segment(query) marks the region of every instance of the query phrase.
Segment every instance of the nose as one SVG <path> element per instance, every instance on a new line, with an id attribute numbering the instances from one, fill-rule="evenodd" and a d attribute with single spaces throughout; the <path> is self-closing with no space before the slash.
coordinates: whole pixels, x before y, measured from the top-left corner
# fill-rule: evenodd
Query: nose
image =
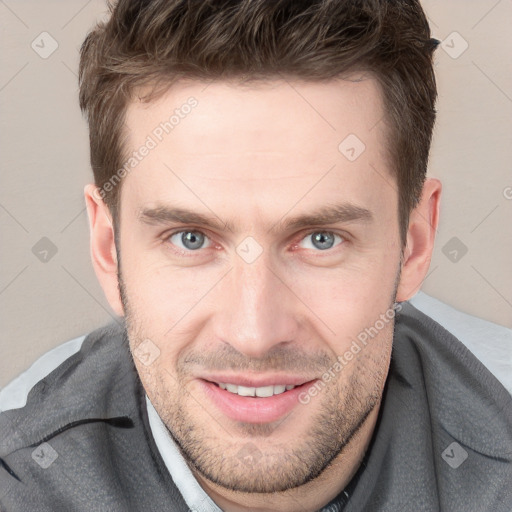
<path id="1" fill-rule="evenodd" d="M 299 327 L 300 303 L 283 276 L 271 268 L 269 259 L 264 252 L 256 261 L 249 263 L 237 257 L 232 270 L 222 284 L 220 291 L 218 313 L 216 317 L 215 328 L 217 339 L 229 344 L 238 351 L 250 357 L 261 358 L 275 346 L 291 342 L 297 339 Z"/>

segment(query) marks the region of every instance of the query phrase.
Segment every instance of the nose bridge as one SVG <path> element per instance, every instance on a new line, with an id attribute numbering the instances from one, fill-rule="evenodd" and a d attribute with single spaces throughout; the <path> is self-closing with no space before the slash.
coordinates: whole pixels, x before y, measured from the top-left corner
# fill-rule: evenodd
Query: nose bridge
<path id="1" fill-rule="evenodd" d="M 234 267 L 223 291 L 221 320 L 218 335 L 222 341 L 230 344 L 238 351 L 254 357 L 261 357 L 273 347 L 280 343 L 292 341 L 297 335 L 297 322 L 292 310 L 294 301 L 290 298 L 291 293 L 272 269 L 270 259 L 267 254 L 263 253 L 254 261 L 249 263 L 240 257 L 234 263 Z"/>

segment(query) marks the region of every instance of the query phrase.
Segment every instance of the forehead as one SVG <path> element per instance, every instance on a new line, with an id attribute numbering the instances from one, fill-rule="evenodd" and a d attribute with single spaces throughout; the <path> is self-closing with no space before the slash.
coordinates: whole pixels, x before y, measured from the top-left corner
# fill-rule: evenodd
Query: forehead
<path id="1" fill-rule="evenodd" d="M 379 86 L 373 78 L 319 82 L 305 82 L 280 80 L 242 85 L 225 82 L 202 83 L 184 82 L 176 84 L 157 100 L 146 103 L 136 100 L 129 105 L 126 116 L 126 145 L 128 154 L 137 151 L 151 140 L 151 148 L 127 176 L 122 195 L 130 195 L 131 199 L 144 204 L 179 200 L 195 202 L 204 211 L 198 199 L 202 198 L 223 203 L 215 205 L 216 209 L 239 206 L 248 210 L 248 197 L 256 210 L 258 200 L 267 211 L 270 205 L 263 199 L 279 196 L 284 208 L 304 197 L 303 204 L 320 200 L 335 202 L 340 192 L 371 202 L 382 202 L 387 196 L 382 193 L 383 179 L 377 176 L 389 172 L 385 143 L 384 110 Z M 231 205 L 224 203 L 231 192 Z"/>
<path id="2" fill-rule="evenodd" d="M 143 142 L 146 135 L 155 132 L 159 139 L 159 125 L 171 121 L 172 126 L 169 134 L 164 128 L 163 143 L 175 141 L 182 155 L 214 155 L 221 152 L 225 154 L 228 147 L 231 153 L 248 152 L 270 152 L 283 153 L 288 149 L 287 156 L 293 159 L 293 153 L 305 154 L 311 149 L 315 154 L 319 143 L 337 150 L 339 141 L 351 132 L 370 143 L 375 139 L 370 135 L 371 129 L 383 118 L 383 108 L 379 86 L 374 78 L 355 76 L 351 79 L 341 79 L 319 82 L 292 81 L 288 80 L 261 81 L 243 85 L 231 82 L 215 82 L 207 84 L 194 81 L 178 82 L 157 100 L 146 103 L 140 100 L 132 101 L 128 107 L 126 117 L 128 144 L 134 147 Z M 193 100 L 197 105 L 191 109 L 187 104 Z M 188 137 L 191 133 L 195 134 L 200 140 Z"/>

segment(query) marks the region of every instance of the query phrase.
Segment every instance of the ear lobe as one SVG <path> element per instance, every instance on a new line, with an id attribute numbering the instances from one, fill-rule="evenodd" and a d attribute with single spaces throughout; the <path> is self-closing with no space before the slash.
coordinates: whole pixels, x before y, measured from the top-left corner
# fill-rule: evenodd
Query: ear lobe
<path id="1" fill-rule="evenodd" d="M 396 301 L 400 302 L 410 299 L 419 290 L 428 271 L 430 265 L 439 219 L 439 211 L 442 186 L 440 180 L 433 178 L 429 178 L 425 182 L 420 202 L 411 213 L 407 235 L 407 241 L 402 261 L 400 282 L 398 287 Z"/>
<path id="2" fill-rule="evenodd" d="M 84 188 L 84 193 L 89 220 L 90 234 L 90 247 L 93 266 L 97 277 L 108 301 L 114 312 L 120 316 L 124 315 L 123 308 L 118 287 L 118 264 L 115 243 L 115 236 L 111 213 L 98 192 L 98 188 L 94 184 L 89 184 Z"/>

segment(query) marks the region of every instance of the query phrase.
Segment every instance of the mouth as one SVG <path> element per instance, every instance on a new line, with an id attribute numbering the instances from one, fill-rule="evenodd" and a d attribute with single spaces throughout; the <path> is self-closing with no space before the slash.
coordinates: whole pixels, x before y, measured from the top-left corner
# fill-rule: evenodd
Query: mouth
<path id="1" fill-rule="evenodd" d="M 203 391 L 210 402 L 228 418 L 238 422 L 262 424 L 276 421 L 290 414 L 300 403 L 299 396 L 314 383 L 316 379 L 311 380 L 292 378 L 284 378 L 280 381 L 276 379 L 266 382 L 250 382 L 246 379 L 224 378 L 215 379 L 198 379 Z"/>
<path id="2" fill-rule="evenodd" d="M 243 386 L 230 383 L 213 383 L 218 385 L 221 389 L 226 390 L 231 393 L 247 397 L 258 397 L 265 398 L 280 394 L 295 388 L 296 386 L 287 384 L 269 385 L 270 386 L 253 387 Z"/>

